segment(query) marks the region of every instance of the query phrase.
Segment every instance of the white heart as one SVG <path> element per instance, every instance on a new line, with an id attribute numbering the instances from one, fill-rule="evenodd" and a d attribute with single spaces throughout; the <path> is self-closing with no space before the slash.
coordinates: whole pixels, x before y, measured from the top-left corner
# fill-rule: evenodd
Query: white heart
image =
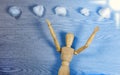
<path id="1" fill-rule="evenodd" d="M 86 8 L 82 8 L 80 11 L 81 14 L 85 16 L 89 16 L 90 14 L 90 10 Z"/>
<path id="2" fill-rule="evenodd" d="M 9 8 L 8 11 L 11 16 L 16 18 L 20 16 L 22 12 L 19 7 L 15 6 L 13 6 Z"/>
<path id="3" fill-rule="evenodd" d="M 57 15 L 66 16 L 67 12 L 66 8 L 64 7 L 56 7 L 55 10 L 55 12 Z"/>
<path id="4" fill-rule="evenodd" d="M 38 6 L 33 7 L 33 11 L 36 15 L 41 17 L 42 15 L 43 17 L 44 11 L 44 6 L 40 5 L 36 5 Z"/>
<path id="5" fill-rule="evenodd" d="M 99 15 L 103 18 L 109 19 L 111 16 L 111 12 L 110 8 L 104 8 L 100 9 L 98 13 L 99 13 Z"/>

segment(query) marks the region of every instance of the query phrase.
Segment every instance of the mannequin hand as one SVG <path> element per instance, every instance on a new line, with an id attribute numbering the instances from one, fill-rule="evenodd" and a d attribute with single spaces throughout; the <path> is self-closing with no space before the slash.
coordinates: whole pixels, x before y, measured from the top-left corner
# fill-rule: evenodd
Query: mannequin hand
<path id="1" fill-rule="evenodd" d="M 95 32 L 99 31 L 99 27 L 97 25 L 94 30 L 94 32 Z"/>

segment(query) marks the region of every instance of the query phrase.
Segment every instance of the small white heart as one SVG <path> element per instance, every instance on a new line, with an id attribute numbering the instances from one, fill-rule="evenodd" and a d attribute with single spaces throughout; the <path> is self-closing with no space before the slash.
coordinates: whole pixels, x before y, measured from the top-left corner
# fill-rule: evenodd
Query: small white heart
<path id="1" fill-rule="evenodd" d="M 103 8 L 98 11 L 99 15 L 103 18 L 109 19 L 111 16 L 111 12 L 110 8 Z"/>
<path id="2" fill-rule="evenodd" d="M 43 5 L 38 5 L 34 7 L 33 8 L 34 15 L 35 13 L 36 15 L 41 17 L 42 15 L 43 17 L 44 11 L 45 10 Z"/>
<path id="3" fill-rule="evenodd" d="M 82 8 L 80 11 L 81 14 L 85 16 L 89 16 L 90 14 L 90 10 L 86 8 Z"/>
<path id="4" fill-rule="evenodd" d="M 19 7 L 15 6 L 13 6 L 9 8 L 8 11 L 11 16 L 16 18 L 21 17 L 19 16 L 23 13 L 22 12 Z"/>
<path id="5" fill-rule="evenodd" d="M 62 16 L 66 16 L 67 15 L 67 11 L 65 7 L 56 7 L 55 9 L 55 13 L 58 15 Z"/>

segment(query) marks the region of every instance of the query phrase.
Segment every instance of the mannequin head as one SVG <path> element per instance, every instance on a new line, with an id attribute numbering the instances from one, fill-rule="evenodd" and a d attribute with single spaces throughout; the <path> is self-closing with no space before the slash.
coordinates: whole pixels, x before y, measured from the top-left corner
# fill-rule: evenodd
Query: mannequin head
<path id="1" fill-rule="evenodd" d="M 66 47 L 71 47 L 72 44 L 74 39 L 74 35 L 71 33 L 67 33 L 66 36 Z"/>

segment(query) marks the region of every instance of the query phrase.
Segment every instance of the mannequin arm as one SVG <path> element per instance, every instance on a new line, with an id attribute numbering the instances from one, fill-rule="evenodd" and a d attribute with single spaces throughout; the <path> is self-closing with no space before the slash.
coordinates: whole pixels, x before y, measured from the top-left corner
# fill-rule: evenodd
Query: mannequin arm
<path id="1" fill-rule="evenodd" d="M 60 52 L 60 46 L 55 33 L 49 20 L 47 19 L 46 21 L 48 25 L 48 27 L 52 36 L 53 39 L 56 47 L 57 51 Z"/>
<path id="2" fill-rule="evenodd" d="M 99 31 L 99 27 L 98 26 L 96 27 L 95 28 L 93 32 L 87 41 L 86 44 L 74 52 L 74 54 L 78 54 L 85 49 L 90 45 L 92 41 L 95 36 L 97 31 Z"/>

